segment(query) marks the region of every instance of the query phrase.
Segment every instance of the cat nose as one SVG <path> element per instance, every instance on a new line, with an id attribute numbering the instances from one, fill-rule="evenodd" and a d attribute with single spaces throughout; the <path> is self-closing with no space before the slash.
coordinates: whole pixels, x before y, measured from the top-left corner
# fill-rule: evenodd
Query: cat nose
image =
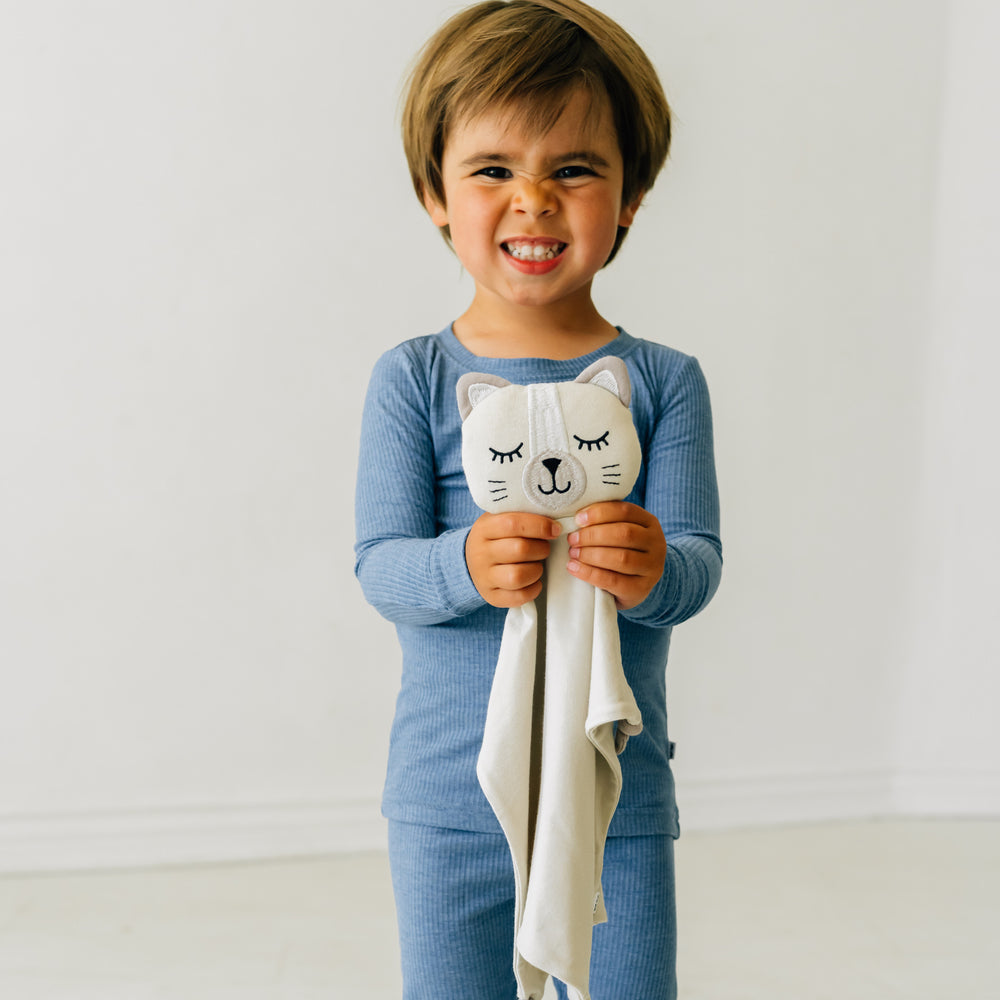
<path id="1" fill-rule="evenodd" d="M 543 466 L 554 476 L 556 471 L 561 464 L 562 460 L 557 458 L 542 459 Z"/>

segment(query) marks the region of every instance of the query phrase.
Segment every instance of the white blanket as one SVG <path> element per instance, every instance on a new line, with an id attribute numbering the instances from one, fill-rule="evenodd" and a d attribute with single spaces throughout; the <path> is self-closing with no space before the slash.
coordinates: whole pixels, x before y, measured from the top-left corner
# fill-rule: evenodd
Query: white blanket
<path id="1" fill-rule="evenodd" d="M 615 599 L 568 574 L 566 537 L 576 526 L 573 518 L 560 518 L 563 529 L 547 560 L 543 608 L 531 603 L 508 611 L 477 770 L 481 785 L 502 826 L 510 846 L 516 876 L 515 971 L 522 1000 L 540 1000 L 549 973 L 566 983 L 572 1000 L 588 1000 L 592 926 L 607 919 L 601 889 L 603 853 L 608 827 L 620 794 L 622 779 L 618 756 L 629 737 L 642 731 L 641 715 L 622 670 Z"/>

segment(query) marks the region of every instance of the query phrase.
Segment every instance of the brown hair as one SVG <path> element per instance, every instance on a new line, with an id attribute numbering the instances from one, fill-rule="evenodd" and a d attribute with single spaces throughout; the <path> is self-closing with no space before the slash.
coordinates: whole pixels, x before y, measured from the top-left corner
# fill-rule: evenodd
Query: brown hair
<path id="1" fill-rule="evenodd" d="M 446 203 L 441 170 L 444 148 L 451 128 L 460 120 L 477 117 L 489 108 L 507 107 L 518 124 L 544 131 L 553 126 L 575 89 L 582 86 L 596 101 L 608 97 L 624 166 L 622 204 L 632 204 L 651 188 L 668 155 L 671 130 L 670 110 L 655 70 L 638 44 L 615 21 L 579 0 L 484 0 L 455 14 L 434 34 L 421 51 L 407 81 L 402 120 L 403 142 L 414 187 L 422 203 L 426 193 L 442 204 Z M 628 230 L 621 227 L 609 260 L 616 254 Z M 443 235 L 450 244 L 450 235 L 444 226 Z"/>

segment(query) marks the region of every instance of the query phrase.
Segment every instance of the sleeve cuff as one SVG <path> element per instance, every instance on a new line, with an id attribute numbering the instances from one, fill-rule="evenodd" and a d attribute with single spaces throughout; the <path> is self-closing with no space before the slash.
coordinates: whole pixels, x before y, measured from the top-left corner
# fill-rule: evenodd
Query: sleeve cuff
<path id="1" fill-rule="evenodd" d="M 457 617 L 469 614 L 485 606 L 486 602 L 475 587 L 471 579 L 465 557 L 465 547 L 470 528 L 462 528 L 446 532 L 438 537 L 435 567 L 446 602 L 449 611 Z"/>

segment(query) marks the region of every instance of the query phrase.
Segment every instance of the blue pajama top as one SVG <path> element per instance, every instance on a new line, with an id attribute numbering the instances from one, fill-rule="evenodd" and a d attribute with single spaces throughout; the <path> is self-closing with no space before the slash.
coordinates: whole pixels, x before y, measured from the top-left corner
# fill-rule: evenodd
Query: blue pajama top
<path id="1" fill-rule="evenodd" d="M 368 601 L 396 627 L 402 651 L 402 678 L 392 730 L 382 809 L 389 819 L 464 830 L 502 833 L 476 778 L 476 765 L 506 611 L 488 605 L 474 587 L 464 559 L 467 531 L 481 513 L 468 492 L 461 461 L 461 422 L 456 399 L 456 380 L 467 371 L 486 372 L 519 384 L 570 381 L 600 356 L 618 356 L 627 364 L 632 384 L 631 410 L 643 450 L 644 466 L 629 499 L 658 517 L 669 545 L 664 575 L 644 602 L 619 616 L 624 671 L 643 715 L 644 731 L 630 740 L 621 759 L 624 785 L 609 835 L 679 834 L 666 711 L 665 672 L 671 628 L 704 608 L 716 590 L 721 572 L 718 500 L 708 388 L 695 358 L 620 331 L 616 339 L 596 352 L 571 360 L 483 358 L 462 347 L 450 327 L 435 335 L 408 341 L 382 355 L 373 371 L 364 408 L 356 496 L 356 573 Z"/>

